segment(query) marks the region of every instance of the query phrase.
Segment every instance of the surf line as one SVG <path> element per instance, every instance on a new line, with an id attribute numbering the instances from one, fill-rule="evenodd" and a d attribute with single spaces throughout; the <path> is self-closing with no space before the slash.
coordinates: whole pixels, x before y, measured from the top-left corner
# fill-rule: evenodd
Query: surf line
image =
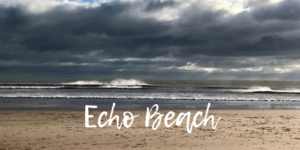
<path id="1" fill-rule="evenodd" d="M 197 120 L 198 116 L 203 116 L 203 112 L 199 111 L 194 115 L 191 125 L 190 124 L 191 113 L 189 111 L 185 113 L 179 113 L 179 114 L 175 120 L 174 120 L 170 123 L 169 121 L 175 118 L 175 112 L 171 111 L 170 111 L 166 114 L 164 118 L 164 122 L 165 126 L 169 128 L 170 127 L 174 124 L 178 126 L 180 126 L 185 118 L 186 118 L 186 128 L 188 133 L 192 132 L 193 127 L 197 128 L 201 126 L 201 125 L 206 126 L 209 120 L 211 120 L 212 128 L 212 129 L 216 129 L 218 123 L 221 118 L 220 116 L 214 125 L 214 120 L 215 120 L 213 115 L 208 116 L 209 109 L 210 105 L 210 103 L 208 103 L 208 104 L 204 118 L 200 123 L 197 123 Z M 98 125 L 101 128 L 107 125 L 111 126 L 114 120 L 116 121 L 116 125 L 118 129 L 121 129 L 122 125 L 127 128 L 131 127 L 134 121 L 134 118 L 138 117 L 139 115 L 134 116 L 131 112 L 127 111 L 126 110 L 123 114 L 123 119 L 121 123 L 119 123 L 120 118 L 117 114 L 113 116 L 113 112 L 115 107 L 115 103 L 113 103 L 109 118 L 106 122 L 102 123 L 102 117 L 107 115 L 109 114 L 105 111 L 101 112 L 98 118 Z M 154 118 L 156 115 L 156 117 L 152 124 L 152 128 L 153 130 L 157 130 L 161 123 L 163 119 L 164 114 L 162 114 L 158 112 L 159 108 L 159 104 L 154 104 L 151 108 L 147 107 L 145 119 L 145 127 L 149 127 L 150 123 L 150 120 Z M 95 109 L 98 107 L 95 105 L 86 105 L 85 108 L 85 127 L 88 128 L 96 128 L 97 126 L 95 125 L 90 125 L 89 120 L 89 119 L 94 117 L 93 115 L 89 115 L 89 109 Z M 152 113 L 153 109 L 154 107 L 155 109 L 154 113 Z"/>

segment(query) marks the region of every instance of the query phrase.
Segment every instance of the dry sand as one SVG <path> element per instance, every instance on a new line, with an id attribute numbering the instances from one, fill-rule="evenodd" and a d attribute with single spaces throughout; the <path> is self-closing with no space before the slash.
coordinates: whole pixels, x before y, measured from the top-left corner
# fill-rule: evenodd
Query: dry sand
<path id="1" fill-rule="evenodd" d="M 191 134 L 187 133 L 184 123 L 179 127 L 173 126 L 169 128 L 165 127 L 163 121 L 158 130 L 155 131 L 150 128 L 145 128 L 145 115 L 146 111 L 130 111 L 135 115 L 140 115 L 129 129 L 123 127 L 119 131 L 115 125 L 110 127 L 87 129 L 84 124 L 84 111 L 0 111 L 0 149 L 28 149 L 26 150 L 35 149 L 61 150 L 68 149 L 102 149 L 106 150 L 111 149 L 175 149 L 220 150 L 228 150 L 233 149 L 237 150 L 254 149 L 261 150 L 286 149 L 288 150 L 300 148 L 300 111 L 282 110 L 269 110 L 265 111 L 261 110 L 219 110 L 211 111 L 208 113 L 221 118 L 216 130 L 211 129 L 211 122 L 205 127 L 194 128 Z M 96 124 L 100 112 L 92 111 L 96 118 L 91 119 L 91 124 Z M 121 115 L 124 111 L 116 111 L 115 114 Z M 177 114 L 180 112 L 185 112 L 188 110 L 176 110 Z M 193 115 L 197 111 L 191 111 Z M 165 113 L 168 111 L 159 111 Z"/>

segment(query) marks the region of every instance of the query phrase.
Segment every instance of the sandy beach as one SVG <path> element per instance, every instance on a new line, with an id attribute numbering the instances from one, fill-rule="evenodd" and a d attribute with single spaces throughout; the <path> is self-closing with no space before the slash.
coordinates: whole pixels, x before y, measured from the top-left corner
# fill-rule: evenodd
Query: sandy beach
<path id="1" fill-rule="evenodd" d="M 211 127 L 211 122 L 209 121 L 207 126 L 201 126 L 198 128 L 194 128 L 191 134 L 187 133 L 185 124 L 186 120 L 181 126 L 173 126 L 167 129 L 162 121 L 157 131 L 145 127 L 145 117 L 146 111 L 130 111 L 135 115 L 141 115 L 135 119 L 133 125 L 129 128 L 123 127 L 119 130 L 114 124 L 110 127 L 106 126 L 102 128 L 85 128 L 84 115 L 84 111 L 0 111 L 0 150 L 17 149 L 33 150 L 40 149 L 46 149 L 50 150 L 55 149 L 61 150 L 68 149 L 149 149 L 205 149 L 209 150 L 226 149 L 230 150 L 253 149 L 261 150 L 284 149 L 292 150 L 300 148 L 300 111 L 284 110 L 211 110 L 208 115 L 214 115 L 215 118 L 222 117 L 214 131 Z M 97 124 L 97 119 L 101 111 L 93 111 L 89 113 L 95 115 L 94 118 L 90 119 L 90 124 Z M 181 112 L 187 112 L 187 110 L 176 110 L 176 115 Z M 122 115 L 123 111 L 115 111 L 114 114 Z M 166 114 L 168 110 L 159 111 Z M 194 114 L 198 111 L 192 110 L 191 113 Z M 103 118 L 104 122 L 107 119 Z"/>

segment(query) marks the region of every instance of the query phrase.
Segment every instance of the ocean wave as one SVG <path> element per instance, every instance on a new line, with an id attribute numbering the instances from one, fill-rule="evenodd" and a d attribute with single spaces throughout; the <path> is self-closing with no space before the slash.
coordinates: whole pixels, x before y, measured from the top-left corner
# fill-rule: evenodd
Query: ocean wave
<path id="1" fill-rule="evenodd" d="M 285 94 L 298 94 L 300 93 L 300 89 L 288 89 L 274 90 L 269 87 L 263 86 L 253 86 L 255 87 L 251 87 L 248 89 L 235 89 L 230 91 L 235 92 L 239 92 L 254 93 L 275 93 L 282 94 L 280 93 Z"/>
<path id="2" fill-rule="evenodd" d="M 13 94 L 0 94 L 0 98 L 42 98 L 65 99 L 139 99 L 174 100 L 200 100 L 223 101 L 300 101 L 300 98 L 295 96 L 287 96 L 279 95 L 273 96 L 257 94 L 256 95 L 250 94 L 231 94 L 219 93 L 214 95 L 206 93 L 61 93 L 57 94 L 45 93 L 15 93 Z"/>
<path id="3" fill-rule="evenodd" d="M 123 79 L 116 79 L 109 82 L 90 81 L 79 81 L 67 83 L 62 83 L 63 87 L 61 88 L 124 88 L 129 89 L 133 88 L 137 89 L 138 88 L 142 88 L 151 86 L 151 85 L 146 83 L 139 80 L 133 79 L 127 79 L 129 80 Z"/>
<path id="4" fill-rule="evenodd" d="M 20 84 L 2 84 L 0 85 L 0 89 L 61 89 L 59 88 L 66 89 L 75 89 L 82 88 L 80 89 L 89 88 L 95 88 L 114 89 L 118 89 L 116 88 L 123 89 L 136 89 L 153 87 L 153 86 L 147 83 L 134 79 L 127 79 L 129 80 L 123 79 L 116 79 L 109 82 L 89 81 L 78 81 L 65 83 L 55 84 L 43 84 L 35 83 L 37 84 L 31 83 L 27 83 L 29 84 L 24 83 Z"/>
<path id="5" fill-rule="evenodd" d="M 62 88 L 62 86 L 0 86 L 0 89 L 57 89 Z"/>
<path id="6" fill-rule="evenodd" d="M 101 86 L 98 88 L 106 88 L 110 89 L 115 88 L 130 89 L 136 89 L 143 88 L 143 86 L 137 85 L 139 86 L 133 85 L 134 86 L 126 85 L 104 85 L 106 86 Z"/>
<path id="7" fill-rule="evenodd" d="M 60 83 L 63 85 L 100 85 L 104 84 L 104 83 L 97 81 L 77 81 L 73 82 L 65 83 Z"/>
<path id="8" fill-rule="evenodd" d="M 136 86 L 145 85 L 150 85 L 146 83 L 139 80 L 133 79 L 125 80 L 127 79 L 114 79 L 116 80 L 112 80 L 110 84 L 115 85 L 138 85 Z"/>

